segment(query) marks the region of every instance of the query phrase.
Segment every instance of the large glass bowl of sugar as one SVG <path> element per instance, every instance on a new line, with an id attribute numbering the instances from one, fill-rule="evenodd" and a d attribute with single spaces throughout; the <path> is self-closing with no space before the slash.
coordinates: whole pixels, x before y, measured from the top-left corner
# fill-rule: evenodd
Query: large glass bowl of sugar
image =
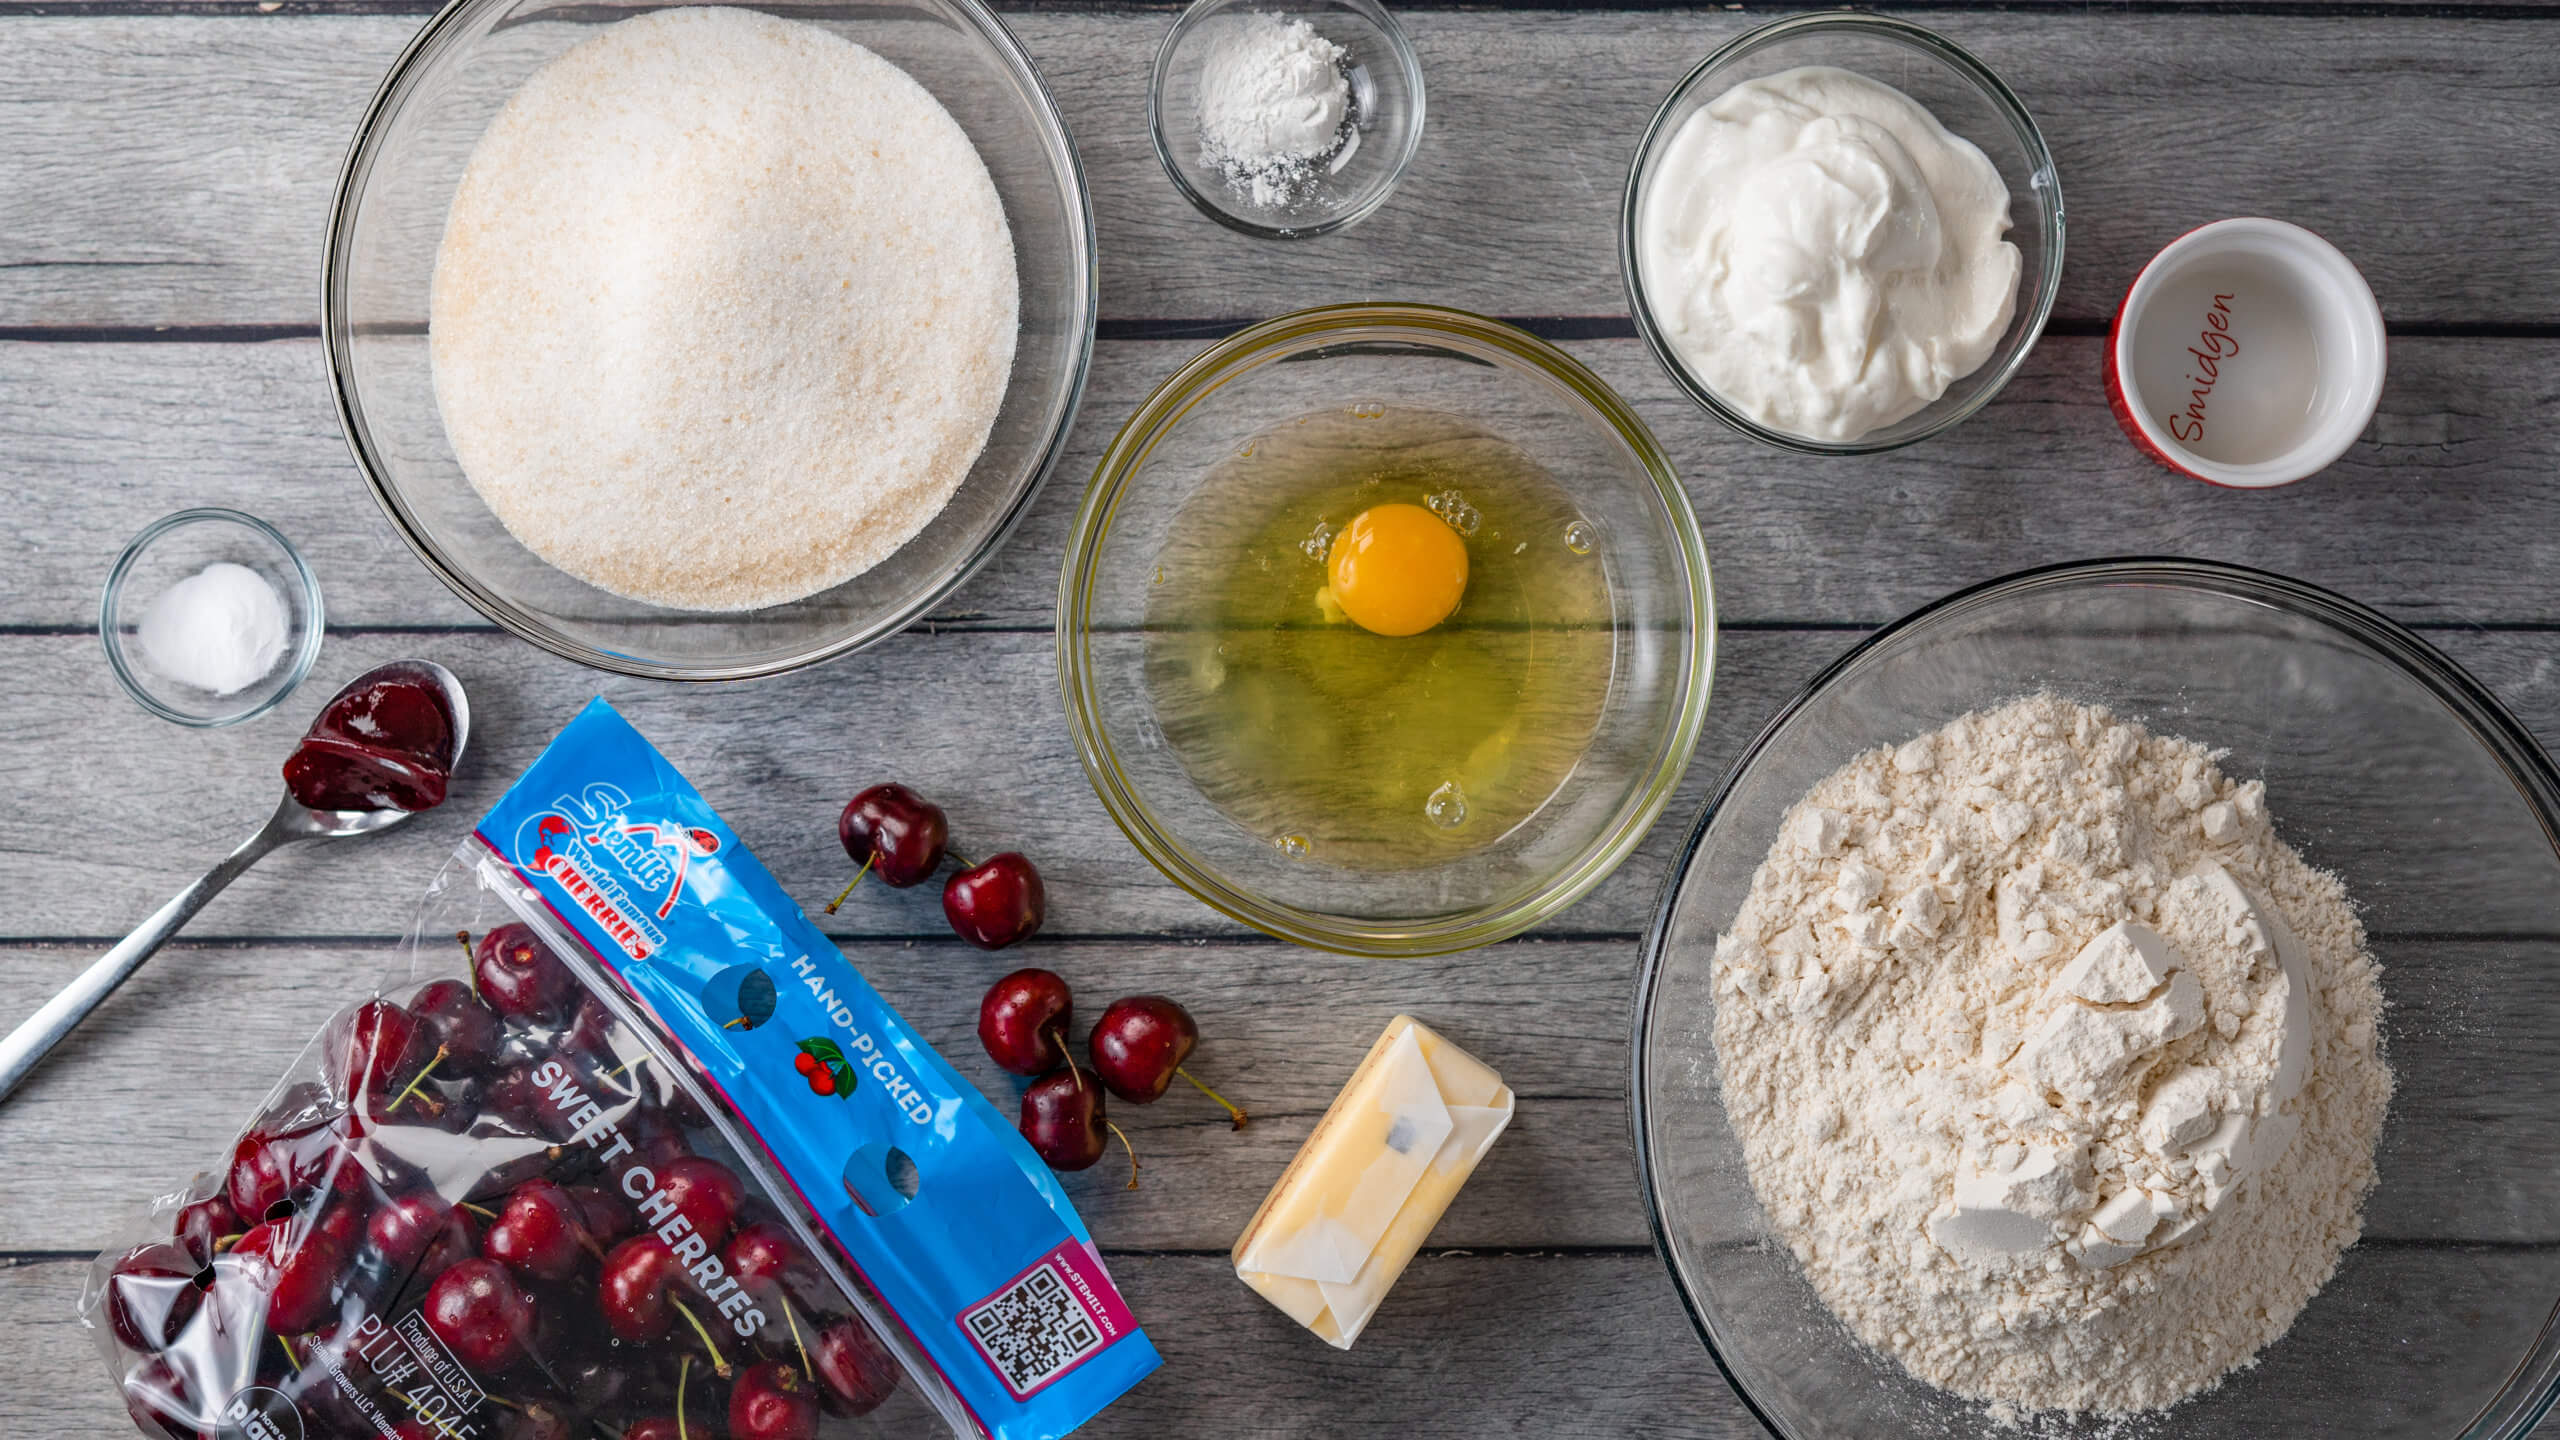
<path id="1" fill-rule="evenodd" d="M 2513 1437 L 2531 1430 L 2560 1387 L 2560 849 L 2560 774 L 2533 735 L 2451 656 L 2375 612 L 2305 584 L 2245 569 L 2183 561 L 2097 561 L 2030 572 L 1956 594 L 1875 634 L 1817 677 L 1753 741 L 1690 836 L 1649 936 L 1635 1026 L 1634 1119 L 1643 1187 L 1659 1246 L 1699 1333 L 1741 1397 L 1772 1433 L 1795 1440 L 2001 1433 L 1980 1407 L 1920 1382 L 1834 1320 L 1761 1211 L 1719 1082 L 1709 965 L 1790 805 L 1858 752 L 1930 731 L 1961 714 L 2040 690 L 2115 709 L 2159 732 L 2225 748 L 2224 775 L 2262 782 L 2276 834 L 2315 866 L 2337 873 L 2360 910 L 2385 994 L 2384 1054 L 2396 1077 L 2360 1238 L 2282 1337 L 2216 1387 L 2134 1425 L 2054 1422 L 2017 1433 L 2059 1437 Z M 2434 636 L 2495 679 L 2511 658 L 2495 636 Z"/>
<path id="2" fill-rule="evenodd" d="M 527 77 L 604 26 L 667 6 L 459 0 L 434 16 L 393 66 L 356 133 L 335 197 L 324 269 L 324 336 L 334 397 L 358 467 L 397 529 L 427 567 L 483 615 L 539 647 L 604 670 L 662 678 L 716 680 L 775 673 L 837 656 L 892 634 L 924 616 L 997 553 L 1055 464 L 1079 403 L 1093 346 L 1097 281 L 1090 198 L 1074 144 L 1031 60 L 999 20 L 974 0 L 899 0 L 839 10 L 782 9 L 861 44 L 919 81 L 968 134 L 999 193 L 1015 252 L 1021 324 L 1010 380 L 984 449 L 944 510 L 884 562 L 832 588 L 785 604 L 728 613 L 664 609 L 613 594 L 556 569 L 508 533 L 461 470 L 439 414 L 428 358 L 429 291 L 447 211 L 478 139 Z"/>

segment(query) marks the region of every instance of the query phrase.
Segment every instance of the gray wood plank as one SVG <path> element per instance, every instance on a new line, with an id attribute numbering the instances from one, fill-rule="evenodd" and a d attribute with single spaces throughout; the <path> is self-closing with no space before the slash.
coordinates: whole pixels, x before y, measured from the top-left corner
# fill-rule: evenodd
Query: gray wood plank
<path id="1" fill-rule="evenodd" d="M 1088 1017 L 1121 993 L 1170 993 L 1195 1012 L 1206 1037 L 1192 1069 L 1254 1114 L 1239 1134 L 1208 1101 L 1184 1091 L 1155 1106 L 1114 1109 L 1146 1167 L 1132 1192 L 1118 1154 L 1066 1182 L 1085 1218 L 1121 1249 L 1215 1251 L 1231 1242 L 1390 1015 L 1414 1012 L 1497 1067 L 1521 1098 L 1519 1118 L 1435 1233 L 1435 1244 L 1458 1248 L 1649 1245 L 1629 1136 L 1625 1043 L 1639 955 L 1634 941 L 1529 941 L 1433 961 L 1364 966 L 1269 943 L 1066 942 L 990 957 L 954 943 L 851 942 L 845 953 L 930 1040 L 1008 1114 L 1020 1085 L 988 1063 L 974 1037 L 976 1001 L 985 984 L 1022 962 L 1054 968 L 1076 986 Z M 135 979 L 0 1111 L 0 1232 L 0 1252 L 95 1246 L 102 1217 L 127 1215 L 220 1158 L 329 1013 L 405 974 L 389 939 L 281 943 L 181 942 Z M 2418 942 L 2385 945 L 2391 1045 L 2401 1080 L 2382 1148 L 2383 1183 L 2368 1214 L 2368 1234 L 2399 1242 L 2560 1244 L 2560 1026 L 2560 943 Z M 88 948 L 0 946 L 0 1024 L 14 1023 L 93 956 Z M 1757 1217 L 1737 1212 L 1724 1239 L 1757 1240 Z M 2476 1000 L 2485 987 L 2509 1002 L 2490 1014 Z"/>
<path id="2" fill-rule="evenodd" d="M 1740 439 L 1679 396 L 1638 341 L 1587 341 L 1564 346 L 1622 392 L 1654 428 L 1694 497 L 1727 622 L 1884 622 L 1959 585 L 2062 558 L 2168 552 L 2261 566 L 2327 585 L 2414 622 L 2560 621 L 2560 592 L 2546 582 L 2542 537 L 2560 528 L 2560 491 L 2551 458 L 2560 447 L 2560 345 L 2513 339 L 2401 339 L 2391 346 L 2392 381 L 2368 436 L 2322 477 L 2270 493 L 2223 492 L 2148 464 L 2123 439 L 2104 403 L 2098 339 L 2048 337 L 2007 392 L 1982 414 L 1933 443 L 1847 462 L 1776 454 Z M 0 626 L 94 624 L 97 587 L 120 546 L 154 517 L 192 504 L 231 504 L 282 523 L 318 569 L 334 622 L 364 626 L 484 623 L 411 558 L 355 472 L 331 409 L 316 344 L 0 344 L 0 605 Z M 1083 489 L 1118 426 L 1199 343 L 1158 341 L 1101 344 L 1079 424 L 1047 491 L 999 558 L 939 611 L 937 624 L 1048 627 L 1067 533 Z"/>
<path id="3" fill-rule="evenodd" d="M 145 715 L 115 689 L 90 635 L 0 635 L 0 693 L 17 697 L 0 718 L 0 778 L 15 802 L 0 811 L 0 853 L 12 855 L 16 903 L 0 916 L 0 937 L 45 939 L 118 936 L 244 835 L 273 803 L 275 767 L 322 696 L 370 665 L 413 655 L 447 662 L 473 688 L 475 739 L 447 809 L 389 836 L 274 858 L 215 900 L 194 926 L 211 937 L 394 934 L 439 858 L 586 699 L 602 692 L 687 770 L 793 893 L 820 902 L 848 877 L 832 822 L 844 798 L 877 779 L 898 778 L 932 792 L 949 809 L 958 843 L 1019 847 L 1046 867 L 1053 935 L 1238 934 L 1141 860 L 1082 781 L 1059 707 L 1048 635 L 912 633 L 826 668 L 716 692 L 600 677 L 497 635 L 356 634 L 332 642 L 300 703 L 245 725 L 211 733 L 181 731 Z M 1724 636 L 1705 739 L 1667 814 L 1622 868 L 1550 928 L 1561 933 L 1631 934 L 1645 924 L 1688 823 L 1766 717 L 1856 636 L 1849 632 L 1753 631 Z M 2549 896 L 2512 891 L 2459 845 L 2433 844 L 2394 855 L 2355 881 L 2379 928 L 2472 934 L 2551 930 Z M 2278 820 L 2313 850 L 2379 826 L 2406 836 L 2401 796 L 2373 779 L 2385 767 L 2424 762 L 2377 741 L 2369 753 L 2341 741 L 2310 759 L 2336 777 L 2318 793 L 2274 797 Z M 2560 638 L 2547 633 L 2443 632 L 2438 637 L 2543 735 L 2560 735 Z M 936 897 L 925 888 L 872 892 L 827 922 L 834 934 L 906 937 L 944 933 Z"/>
<path id="4" fill-rule="evenodd" d="M 1253 1114 L 1243 1132 L 1188 1087 L 1154 1106 L 1113 1108 L 1145 1167 L 1133 1192 L 1121 1153 L 1065 1181 L 1084 1216 L 1122 1249 L 1216 1251 L 1230 1244 L 1390 1017 L 1415 1012 L 1497 1067 L 1522 1098 L 1521 1114 L 1438 1231 L 1439 1244 L 1461 1247 L 1648 1245 L 1629 1146 L 1623 1057 L 1637 950 L 1632 942 L 1518 942 L 1481 953 L 1397 967 L 1367 967 L 1273 944 L 1043 943 L 991 956 L 955 943 L 854 943 L 846 954 L 941 1051 L 1010 1116 L 1021 1084 L 993 1067 L 974 1037 L 978 997 L 991 981 L 1023 963 L 1052 967 L 1076 986 L 1085 1022 L 1124 993 L 1172 994 L 1195 1013 L 1205 1036 L 1190 1069 Z M 95 1246 L 100 1217 L 130 1214 L 201 1169 L 219 1169 L 229 1144 L 330 1013 L 404 973 L 390 940 L 281 944 L 180 943 L 143 972 L 0 1109 L 0 1150 L 19 1162 L 0 1169 L 0 1252 Z M 13 1024 L 91 957 L 86 949 L 0 947 L 0 1024 Z M 110 1125 L 121 1143 L 98 1147 L 101 1124 Z"/>
<path id="5" fill-rule="evenodd" d="M 1579 1434 L 1693 1440 L 1749 1440 L 1762 1435 L 1696 1340 L 1667 1277 L 1651 1254 L 1479 1255 L 1433 1251 L 1416 1260 L 1354 1351 L 1332 1352 L 1232 1280 L 1223 1257 L 1116 1255 L 1111 1269 L 1166 1364 L 1081 1433 L 1095 1438 L 1228 1435 L 1256 1440 L 1372 1433 L 1452 1440 Z M 2246 1434 L 2295 1433 L 2305 1414 L 2353 1414 L 2374 1428 L 2397 1421 L 2409 1433 L 2449 1433 L 2497 1388 L 2551 1308 L 2560 1259 L 2539 1252 L 2358 1250 L 2287 1337 L 2216 1394 L 2180 1413 L 2196 1420 L 2209 1411 Z M 0 1426 L 28 1440 L 121 1433 L 124 1422 L 108 1378 L 75 1319 L 79 1261 L 0 1264 L 0 1326 L 15 1338 L 15 1380 L 0 1395 Z M 1837 1383 L 1862 1394 L 1869 1381 L 1854 1357 Z"/>
<path id="6" fill-rule="evenodd" d="M 2557 225 L 2547 178 L 2560 163 L 2560 55 L 2540 20 L 2050 13 L 1936 13 L 1931 20 L 2009 79 L 2048 133 L 2070 205 L 2070 250 L 2061 315 L 2102 319 L 2145 256 L 2194 224 L 2229 213 L 2276 214 L 2327 233 L 2366 269 L 2394 322 L 2552 322 L 2560 311 L 2547 284 Z M 1044 68 L 1083 150 L 1099 212 L 1106 313 L 1115 316 L 1253 316 L 1362 295 L 1429 299 L 1497 313 L 1613 315 L 1626 310 L 1614 260 L 1618 193 L 1637 135 L 1673 80 L 1715 44 L 1765 17 L 1745 13 L 1422 11 L 1407 17 L 1430 79 L 1432 119 L 1418 162 L 1390 206 L 1350 233 L 1305 245 L 1264 245 L 1224 231 L 1185 206 L 1158 170 L 1144 130 L 1143 85 L 1164 14 L 1015 13 L 1009 21 Z M 414 15 L 41 16 L 9 15 L 0 68 L 16 141 L 0 159 L 0 191 L 14 201 L 0 248 L 0 325 L 115 326 L 311 323 L 326 198 L 347 139 L 383 69 L 420 22 Z M 2448 224 L 2462 235 L 2464 258 L 2447 264 Z"/>

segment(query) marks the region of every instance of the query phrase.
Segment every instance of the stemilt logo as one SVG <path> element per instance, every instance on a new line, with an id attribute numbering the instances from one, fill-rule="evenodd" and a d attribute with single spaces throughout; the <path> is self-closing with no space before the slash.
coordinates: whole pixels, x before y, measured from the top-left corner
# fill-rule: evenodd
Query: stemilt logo
<path id="1" fill-rule="evenodd" d="M 692 859 L 717 854 L 720 838 L 707 829 L 628 818 L 629 797 L 616 787 L 599 782 L 578 795 L 563 795 L 551 808 L 527 819 L 519 828 L 514 847 L 517 863 L 551 878 L 633 960 L 645 959 L 666 944 L 665 935 L 654 922 L 665 918 L 679 901 Z"/>

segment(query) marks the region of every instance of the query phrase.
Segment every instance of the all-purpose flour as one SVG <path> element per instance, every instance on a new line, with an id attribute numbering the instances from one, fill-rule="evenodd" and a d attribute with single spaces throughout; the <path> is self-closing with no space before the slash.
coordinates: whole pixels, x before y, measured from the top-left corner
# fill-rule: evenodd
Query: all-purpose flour
<path id="1" fill-rule="evenodd" d="M 2312 869 L 2274 834 L 2261 785 L 2228 780 L 2205 748 L 2060 699 L 2038 697 L 1957 719 L 1935 733 L 1864 754 L 1821 782 L 1793 809 L 1715 958 L 1716 1042 L 1723 1089 L 1762 1206 L 1825 1302 L 1861 1338 L 1928 1382 L 2008 1411 L 2128 1412 L 2164 1406 L 2212 1384 L 2284 1333 L 2357 1237 L 2392 1079 L 2380 1055 L 2378 971 L 2337 878 Z"/>

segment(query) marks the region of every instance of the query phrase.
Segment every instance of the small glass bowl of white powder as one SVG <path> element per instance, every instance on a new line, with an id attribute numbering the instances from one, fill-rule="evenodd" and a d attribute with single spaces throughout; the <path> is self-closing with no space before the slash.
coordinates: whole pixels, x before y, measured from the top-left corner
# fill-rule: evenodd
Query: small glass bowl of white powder
<path id="1" fill-rule="evenodd" d="M 1416 154 L 1424 123 L 1425 93 L 1418 58 L 1398 22 L 1374 0 L 1329 0 L 1284 7 L 1267 0 L 1199 0 L 1181 14 L 1158 48 L 1149 94 L 1149 122 L 1156 152 L 1177 189 L 1201 211 L 1236 231 L 1267 239 L 1309 238 L 1349 226 L 1380 207 Z"/>
<path id="2" fill-rule="evenodd" d="M 318 580 L 296 549 L 271 525 L 247 514 L 218 507 L 176 511 L 148 525 L 119 555 L 102 590 L 98 627 L 110 669 L 128 694 L 147 711 L 174 723 L 203 729 L 231 725 L 266 712 L 282 701 L 309 673 L 323 641 L 324 609 Z"/>

